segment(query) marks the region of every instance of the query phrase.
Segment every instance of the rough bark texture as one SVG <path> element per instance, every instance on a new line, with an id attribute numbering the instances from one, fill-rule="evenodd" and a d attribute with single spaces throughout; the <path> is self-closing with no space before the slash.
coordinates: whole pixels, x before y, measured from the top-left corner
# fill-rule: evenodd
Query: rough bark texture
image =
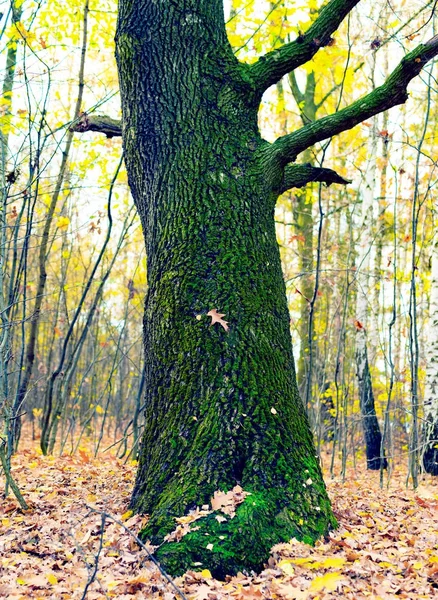
<path id="1" fill-rule="evenodd" d="M 215 490 L 230 490 L 238 483 L 252 494 L 240 505 L 234 518 L 219 523 L 214 514 L 195 522 L 201 528 L 188 534 L 178 543 L 163 543 L 157 554 L 170 574 L 182 573 L 197 561 L 218 576 L 261 567 L 274 543 L 294 537 L 312 542 L 335 525 L 303 407 L 297 391 L 289 327 L 289 316 L 274 224 L 274 205 L 283 180 L 283 170 L 273 163 L 269 145 L 261 139 L 257 125 L 258 102 L 247 77 L 248 69 L 235 60 L 225 34 L 220 0 L 192 0 L 182 3 L 145 1 L 133 3 L 121 0 L 116 41 L 122 100 L 124 150 L 130 185 L 144 229 L 147 252 L 149 287 L 145 306 L 146 394 L 146 425 L 132 507 L 152 516 L 143 535 L 158 544 L 175 526 L 174 518 L 209 502 Z M 230 327 L 228 332 L 206 316 L 212 308 L 224 313 Z"/>
<path id="2" fill-rule="evenodd" d="M 431 287 L 429 311 L 429 328 L 426 369 L 426 380 L 424 402 L 423 457 L 423 465 L 426 472 L 436 476 L 438 475 L 438 244 L 436 241 L 432 246 L 431 267 L 432 265 L 431 282 Z"/>

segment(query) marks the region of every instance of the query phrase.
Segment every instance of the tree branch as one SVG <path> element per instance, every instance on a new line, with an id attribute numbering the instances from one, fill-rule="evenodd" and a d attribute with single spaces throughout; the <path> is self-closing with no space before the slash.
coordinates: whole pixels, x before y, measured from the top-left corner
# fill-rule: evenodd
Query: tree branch
<path id="1" fill-rule="evenodd" d="M 400 63 L 387 79 L 385 83 L 349 106 L 332 115 L 327 116 L 306 125 L 294 132 L 279 138 L 272 144 L 271 149 L 281 166 L 294 162 L 299 153 L 318 142 L 352 128 L 362 121 L 399 104 L 403 104 L 408 98 L 407 87 L 411 80 L 418 75 L 427 62 L 438 54 L 438 34 L 425 43 L 419 46 L 403 58 Z"/>
<path id="2" fill-rule="evenodd" d="M 280 194 L 292 188 L 300 188 L 311 182 L 320 182 L 324 183 L 328 186 L 334 183 L 346 185 L 352 182 L 342 177 L 332 169 L 324 168 L 314 167 L 309 163 L 306 164 L 295 164 L 286 166 L 282 182 L 278 191 Z"/>
<path id="3" fill-rule="evenodd" d="M 332 34 L 336 31 L 343 20 L 360 0 L 330 0 L 321 10 L 319 16 L 305 33 L 300 35 L 296 40 L 281 47 L 259 58 L 257 62 L 250 67 L 250 72 L 254 79 L 255 86 L 261 96 L 266 89 L 280 80 L 283 76 L 311 59 L 320 48 L 329 44 Z"/>
<path id="4" fill-rule="evenodd" d="M 102 115 L 88 115 L 87 113 L 83 113 L 78 121 L 77 121 L 70 127 L 70 131 L 79 132 L 93 131 L 103 133 L 109 138 L 123 135 L 122 134 L 122 128 L 121 121 Z"/>

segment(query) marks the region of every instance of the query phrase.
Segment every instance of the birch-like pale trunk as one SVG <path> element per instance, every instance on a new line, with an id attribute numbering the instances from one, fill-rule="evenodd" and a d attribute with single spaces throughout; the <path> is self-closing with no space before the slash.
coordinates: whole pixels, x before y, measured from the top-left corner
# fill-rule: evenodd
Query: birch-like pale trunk
<path id="1" fill-rule="evenodd" d="M 376 161 L 378 137 L 377 118 L 373 117 L 367 148 L 368 161 L 362 197 L 362 209 L 360 230 L 360 240 L 357 257 L 358 273 L 357 278 L 358 290 L 356 304 L 356 360 L 359 396 L 366 450 L 367 469 L 378 470 L 381 466 L 381 433 L 375 409 L 375 404 L 368 358 L 367 337 L 368 307 L 370 287 L 371 252 L 373 240 L 376 169 Z M 372 61 L 375 68 L 375 53 Z M 383 456 L 384 466 L 386 466 L 386 460 Z"/>

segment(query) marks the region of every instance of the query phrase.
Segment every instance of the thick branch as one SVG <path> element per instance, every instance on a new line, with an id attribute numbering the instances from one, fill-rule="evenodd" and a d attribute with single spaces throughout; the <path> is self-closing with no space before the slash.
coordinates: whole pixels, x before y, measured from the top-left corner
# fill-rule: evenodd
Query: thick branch
<path id="1" fill-rule="evenodd" d="M 83 113 L 78 121 L 77 121 L 70 127 L 70 131 L 79 132 L 93 131 L 103 133 L 109 138 L 123 135 L 122 134 L 122 128 L 121 121 L 113 119 L 109 117 L 101 115 L 88 115 L 87 113 Z"/>
<path id="2" fill-rule="evenodd" d="M 420 45 L 405 57 L 388 78 L 384 84 L 349 106 L 332 115 L 320 119 L 276 140 L 271 148 L 282 166 L 294 161 L 299 153 L 318 142 L 352 128 L 362 121 L 399 104 L 403 104 L 408 98 L 407 87 L 411 80 L 418 75 L 427 62 L 438 54 L 438 35 Z"/>
<path id="3" fill-rule="evenodd" d="M 251 67 L 250 71 L 254 79 L 255 86 L 258 90 L 261 96 L 266 89 L 280 80 L 283 76 L 311 59 L 320 48 L 329 44 L 332 34 L 336 31 L 343 20 L 360 0 L 330 0 L 322 9 L 318 17 L 308 30 L 294 41 L 283 46 L 263 56 Z"/>
<path id="4" fill-rule="evenodd" d="M 300 188 L 311 182 L 321 182 L 327 184 L 327 186 L 336 183 L 345 185 L 351 183 L 351 181 L 343 178 L 333 170 L 325 168 L 314 167 L 308 163 L 306 164 L 295 164 L 286 166 L 283 179 L 278 193 L 282 193 L 292 188 Z"/>

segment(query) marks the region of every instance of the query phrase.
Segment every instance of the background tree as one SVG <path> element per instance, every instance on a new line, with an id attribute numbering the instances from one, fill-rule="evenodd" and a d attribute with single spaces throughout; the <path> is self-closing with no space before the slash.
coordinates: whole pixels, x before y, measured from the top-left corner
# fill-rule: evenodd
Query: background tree
<path id="1" fill-rule="evenodd" d="M 424 447 L 423 452 L 423 463 L 425 471 L 434 475 L 438 475 L 438 357 L 438 249 L 438 244 L 435 239 L 432 244 L 431 261 L 431 286 L 429 310 L 430 326 L 427 350 L 429 358 L 426 370 L 426 381 L 424 405 L 424 409 L 425 413 L 424 417 L 423 440 Z"/>

